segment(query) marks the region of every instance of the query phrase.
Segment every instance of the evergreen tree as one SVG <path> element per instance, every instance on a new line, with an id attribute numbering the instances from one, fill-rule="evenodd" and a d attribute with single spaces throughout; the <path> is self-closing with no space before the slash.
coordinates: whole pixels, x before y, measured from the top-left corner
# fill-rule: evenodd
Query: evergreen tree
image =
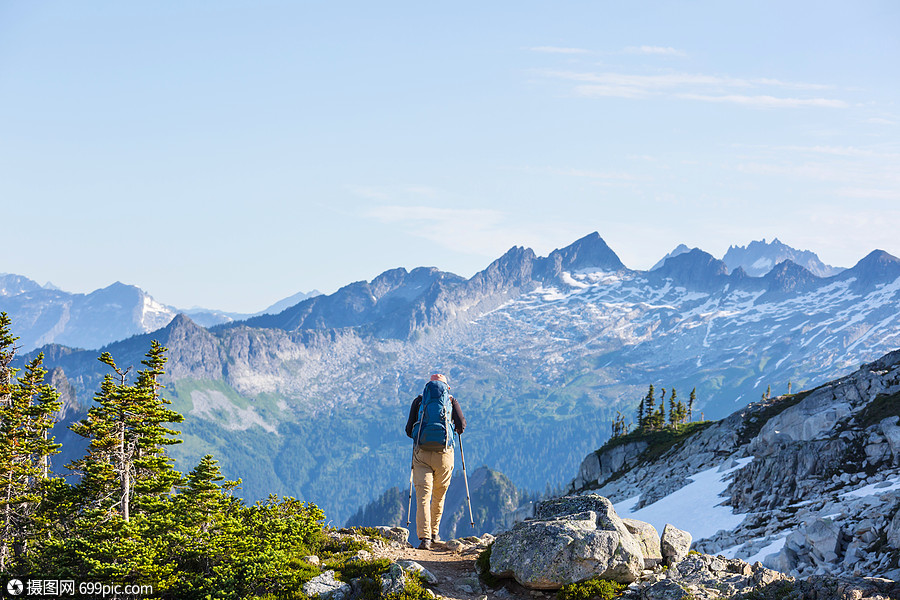
<path id="1" fill-rule="evenodd" d="M 166 454 L 165 447 L 182 442 L 176 437 L 179 432 L 165 426 L 166 423 L 181 423 L 184 416 L 166 407 L 172 403 L 160 395 L 162 386 L 158 379 L 164 372 L 163 367 L 167 359 L 165 355 L 167 349 L 154 340 L 142 363 L 146 368 L 139 372 L 134 386 L 140 420 L 135 425 L 136 444 L 133 464 L 135 503 L 138 510 L 151 511 L 158 509 L 163 498 L 168 495 L 182 476 L 173 468 L 174 460 Z"/>
<path id="2" fill-rule="evenodd" d="M 16 350 L 14 343 L 18 338 L 12 336 L 10 318 L 4 313 L 0 313 L 0 515 L 0 571 L 8 571 L 15 555 L 22 555 L 29 541 L 35 534 L 34 516 L 50 480 L 49 457 L 57 453 L 60 446 L 48 434 L 55 423 L 55 415 L 60 408 L 59 395 L 52 387 L 44 383 L 43 354 L 39 355 L 26 365 L 24 374 L 17 380 L 13 380 L 16 373 L 10 366 Z"/>
<path id="3" fill-rule="evenodd" d="M 638 407 L 637 418 L 636 423 L 639 430 L 643 429 L 645 426 L 645 405 L 646 397 L 642 397 L 639 403 Z"/>
<path id="4" fill-rule="evenodd" d="M 670 425 L 674 427 L 679 424 L 677 406 L 677 393 L 675 388 L 673 387 L 670 394 L 669 403 L 669 421 Z"/>
<path id="5" fill-rule="evenodd" d="M 163 372 L 165 348 L 154 340 L 142 363 L 147 367 L 139 373 L 135 385 L 127 385 L 128 369 L 119 368 L 108 352 L 102 354 L 99 360 L 110 367 L 115 375 L 107 374 L 101 383 L 101 389 L 94 399 L 96 403 L 88 412 L 87 418 L 70 426 L 74 432 L 91 441 L 86 456 L 73 462 L 70 467 L 83 475 L 77 489 L 90 508 L 108 516 L 114 511 L 127 522 L 131 519 L 133 500 L 138 510 L 151 510 L 158 505 L 160 496 L 168 494 L 180 476 L 172 466 L 172 460 L 165 453 L 165 446 L 180 441 L 167 437 L 178 433 L 164 426 L 166 422 L 175 423 L 183 421 L 182 415 L 165 407 L 169 402 L 161 397 L 158 378 Z"/>
<path id="6" fill-rule="evenodd" d="M 653 384 L 649 384 L 648 392 L 644 399 L 645 419 L 643 428 L 650 429 L 654 428 L 655 404 L 655 390 Z"/>
<path id="7" fill-rule="evenodd" d="M 655 416 L 655 428 L 660 429 L 664 429 L 666 422 L 665 393 L 665 388 L 662 388 L 663 393 L 661 398 L 659 407 Z"/>
<path id="8" fill-rule="evenodd" d="M 686 406 L 677 396 L 675 389 L 673 388 L 672 393 L 672 397 L 670 400 L 670 421 L 676 428 L 685 423 L 687 415 L 687 410 Z"/>
<path id="9" fill-rule="evenodd" d="M 691 422 L 693 421 L 693 411 L 694 405 L 696 398 L 696 387 L 694 387 L 691 392 L 689 397 L 688 410 L 688 417 Z"/>

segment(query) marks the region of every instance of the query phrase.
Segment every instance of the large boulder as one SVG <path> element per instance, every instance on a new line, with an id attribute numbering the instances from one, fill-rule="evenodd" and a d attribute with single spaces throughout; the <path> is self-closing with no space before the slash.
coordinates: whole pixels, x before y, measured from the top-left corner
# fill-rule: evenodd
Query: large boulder
<path id="1" fill-rule="evenodd" d="M 666 524 L 663 531 L 660 542 L 661 548 L 661 552 L 666 564 L 671 565 L 684 559 L 688 554 L 692 540 L 691 534 L 674 527 L 670 524 Z"/>
<path id="2" fill-rule="evenodd" d="M 489 570 L 496 577 L 512 577 L 523 586 L 535 589 L 558 589 L 564 585 L 598 577 L 629 583 L 638 578 L 644 566 L 644 559 L 638 542 L 618 516 L 609 500 L 598 495 L 558 498 L 538 505 L 534 519 L 516 524 L 512 530 L 498 535 L 492 547 Z"/>
<path id="3" fill-rule="evenodd" d="M 642 521 L 626 518 L 622 518 L 623 522 L 628 530 L 635 538 L 638 542 L 644 559 L 645 568 L 653 568 L 662 562 L 662 558 L 659 534 L 653 525 Z"/>

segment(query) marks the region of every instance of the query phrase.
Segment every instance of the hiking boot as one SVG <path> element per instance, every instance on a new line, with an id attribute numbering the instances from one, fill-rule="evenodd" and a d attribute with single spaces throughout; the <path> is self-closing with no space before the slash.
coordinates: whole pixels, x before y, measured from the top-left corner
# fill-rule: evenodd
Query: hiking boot
<path id="1" fill-rule="evenodd" d="M 418 549 L 427 550 L 431 550 L 431 545 L 432 543 L 430 539 L 421 539 L 420 542 L 421 542 L 419 546 L 418 545 Z"/>
<path id="2" fill-rule="evenodd" d="M 437 543 L 442 542 L 442 541 L 438 534 L 436 532 L 432 537 L 431 539 L 432 543 Z"/>

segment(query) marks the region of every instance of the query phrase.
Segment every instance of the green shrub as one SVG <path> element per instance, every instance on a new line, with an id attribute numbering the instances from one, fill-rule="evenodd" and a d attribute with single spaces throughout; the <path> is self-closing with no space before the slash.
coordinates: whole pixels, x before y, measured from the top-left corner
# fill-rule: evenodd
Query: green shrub
<path id="1" fill-rule="evenodd" d="M 384 600 L 429 600 L 434 597 L 423 587 L 418 578 L 408 577 L 404 590 L 398 593 L 390 594 L 384 597 Z"/>
<path id="2" fill-rule="evenodd" d="M 490 560 L 493 543 L 492 541 L 478 556 L 475 562 L 477 571 L 481 580 L 487 585 L 493 588 L 498 587 L 502 582 L 502 580 L 493 575 L 490 571 Z"/>
<path id="3" fill-rule="evenodd" d="M 562 587 L 557 594 L 557 600 L 591 600 L 599 598 L 601 600 L 612 600 L 620 596 L 626 588 L 624 584 L 602 579 L 596 578 L 582 582 L 570 584 Z"/>
<path id="4" fill-rule="evenodd" d="M 385 540 L 390 541 L 390 539 L 386 537 L 382 531 L 374 527 L 354 527 L 350 528 L 356 533 L 370 538 L 377 538 Z"/>
<path id="5" fill-rule="evenodd" d="M 857 419 L 859 426 L 865 428 L 880 422 L 887 417 L 900 415 L 900 392 L 890 395 L 883 394 L 878 396 L 873 400 L 858 414 Z"/>
<path id="6" fill-rule="evenodd" d="M 339 538 L 325 538 L 320 550 L 320 558 L 339 561 L 348 558 L 361 550 L 372 552 L 372 547 L 367 541 L 347 536 Z"/>
<path id="7" fill-rule="evenodd" d="M 366 577 L 377 580 L 385 573 L 389 570 L 391 563 L 390 559 L 378 559 L 369 561 L 356 560 L 338 565 L 331 565 L 338 573 L 341 580 L 348 582 L 356 578 Z"/>

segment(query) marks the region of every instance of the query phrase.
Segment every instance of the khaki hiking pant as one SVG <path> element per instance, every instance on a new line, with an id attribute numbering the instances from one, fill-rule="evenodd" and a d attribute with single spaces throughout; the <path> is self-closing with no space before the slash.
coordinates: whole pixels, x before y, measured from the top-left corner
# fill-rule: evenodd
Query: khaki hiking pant
<path id="1" fill-rule="evenodd" d="M 451 480 L 454 464 L 453 447 L 447 449 L 431 450 L 416 448 L 413 460 L 413 479 L 416 490 L 417 500 L 417 515 L 416 522 L 418 538 L 423 539 L 430 539 L 438 533 L 444 505 L 445 496 Z"/>

